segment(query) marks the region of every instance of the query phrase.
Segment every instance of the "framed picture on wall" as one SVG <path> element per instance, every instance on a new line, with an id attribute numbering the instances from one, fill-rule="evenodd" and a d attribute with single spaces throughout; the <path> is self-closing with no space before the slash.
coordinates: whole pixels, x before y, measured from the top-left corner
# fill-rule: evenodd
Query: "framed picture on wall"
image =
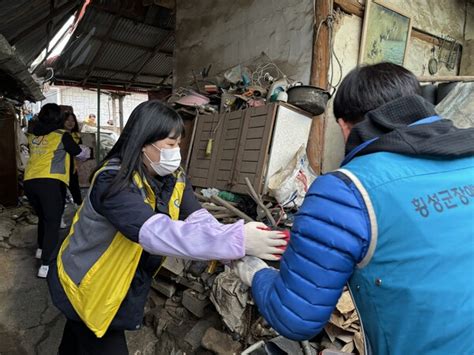
<path id="1" fill-rule="evenodd" d="M 359 64 L 373 64 L 385 61 L 403 65 L 407 54 L 407 49 L 411 31 L 411 17 L 388 5 L 378 0 L 366 0 L 361 43 L 359 55 Z"/>

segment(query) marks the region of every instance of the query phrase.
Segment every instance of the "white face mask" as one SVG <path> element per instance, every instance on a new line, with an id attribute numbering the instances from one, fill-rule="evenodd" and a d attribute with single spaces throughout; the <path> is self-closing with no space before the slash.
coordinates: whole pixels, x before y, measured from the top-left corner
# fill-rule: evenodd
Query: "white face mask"
<path id="1" fill-rule="evenodd" d="M 161 149 L 152 144 L 152 146 L 160 151 L 160 162 L 155 162 L 150 159 L 144 151 L 144 154 L 150 162 L 151 168 L 160 176 L 165 176 L 171 174 L 179 168 L 181 161 L 180 147 L 175 148 Z"/>

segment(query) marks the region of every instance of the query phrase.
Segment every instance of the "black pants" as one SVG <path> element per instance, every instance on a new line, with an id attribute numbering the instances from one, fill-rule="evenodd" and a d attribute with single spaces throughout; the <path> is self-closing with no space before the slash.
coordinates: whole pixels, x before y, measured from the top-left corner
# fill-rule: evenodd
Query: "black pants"
<path id="1" fill-rule="evenodd" d="M 128 351 L 124 330 L 108 330 L 102 338 L 97 338 L 93 332 L 83 323 L 67 320 L 58 353 L 60 355 L 106 355 L 110 354 L 117 355 L 128 355 Z"/>
<path id="2" fill-rule="evenodd" d="M 66 190 L 66 186 L 62 181 L 55 179 L 48 179 L 35 179 L 24 181 L 24 187 L 25 193 L 30 203 L 33 207 L 38 217 L 38 248 L 42 249 L 42 265 L 49 265 L 50 261 L 54 258 L 59 239 L 59 234 L 61 218 L 64 208 Z"/>
<path id="3" fill-rule="evenodd" d="M 71 173 L 70 176 L 69 187 L 68 187 L 73 199 L 74 203 L 78 204 L 76 205 L 81 205 L 82 203 L 82 197 L 80 188 L 79 183 L 78 174 L 76 173 Z"/>

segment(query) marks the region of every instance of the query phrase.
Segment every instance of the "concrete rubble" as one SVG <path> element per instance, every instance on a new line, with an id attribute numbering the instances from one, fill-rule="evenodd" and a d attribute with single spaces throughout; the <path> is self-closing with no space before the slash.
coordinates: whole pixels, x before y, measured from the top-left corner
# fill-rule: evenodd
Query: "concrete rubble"
<path id="1" fill-rule="evenodd" d="M 153 328 L 158 339 L 156 345 L 156 354 L 206 354 L 210 352 L 216 354 L 227 354 L 240 353 L 254 344 L 258 348 L 249 353 L 260 354 L 271 354 L 278 349 L 279 353 L 296 354 L 313 354 L 324 349 L 329 349 L 343 353 L 360 353 L 364 350 L 358 317 L 348 290 L 344 292 L 327 326 L 312 342 L 304 344 L 281 337 L 262 318 L 253 304 L 250 291 L 226 265 L 220 265 L 210 274 L 208 265 L 212 262 L 191 261 L 168 257 L 164 263 L 152 285 L 152 289 L 146 308 L 145 325 Z"/>
<path id="2" fill-rule="evenodd" d="M 228 266 L 214 262 L 193 261 L 167 257 L 153 282 L 145 309 L 144 324 L 141 330 L 127 333 L 130 354 L 226 354 L 239 353 L 252 346 L 251 354 L 270 354 L 275 352 L 291 354 L 311 354 L 324 349 L 330 349 L 344 353 L 362 353 L 363 343 L 359 321 L 348 291 L 344 292 L 328 324 L 322 332 L 308 344 L 291 341 L 278 335 L 259 314 L 253 303 L 250 291 L 237 277 Z M 0 337 L 14 339 L 29 336 L 31 341 L 22 342 L 16 341 L 4 342 L 0 347 L 0 353 L 48 353 L 36 350 L 55 351 L 60 341 L 64 318 L 52 304 L 48 292 L 46 282 L 35 278 L 37 263 L 33 256 L 36 246 L 36 228 L 37 218 L 25 200 L 21 200 L 17 208 L 0 208 L 0 250 L 2 254 L 0 298 L 6 300 L 0 307 Z M 67 220 L 71 221 L 74 210 L 67 208 Z M 25 319 L 13 325 L 10 318 Z"/>

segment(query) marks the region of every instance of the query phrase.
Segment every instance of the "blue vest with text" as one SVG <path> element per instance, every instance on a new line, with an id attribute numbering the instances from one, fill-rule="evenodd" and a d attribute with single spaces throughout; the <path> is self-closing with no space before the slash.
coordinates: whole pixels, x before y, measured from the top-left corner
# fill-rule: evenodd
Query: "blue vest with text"
<path id="1" fill-rule="evenodd" d="M 378 354 L 474 354 L 474 157 L 453 160 L 431 159 L 381 152 L 355 158 L 341 169 L 358 187 L 367 206 L 371 225 L 371 245 L 366 256 L 358 266 L 350 280 L 350 285 L 372 353 Z"/>

